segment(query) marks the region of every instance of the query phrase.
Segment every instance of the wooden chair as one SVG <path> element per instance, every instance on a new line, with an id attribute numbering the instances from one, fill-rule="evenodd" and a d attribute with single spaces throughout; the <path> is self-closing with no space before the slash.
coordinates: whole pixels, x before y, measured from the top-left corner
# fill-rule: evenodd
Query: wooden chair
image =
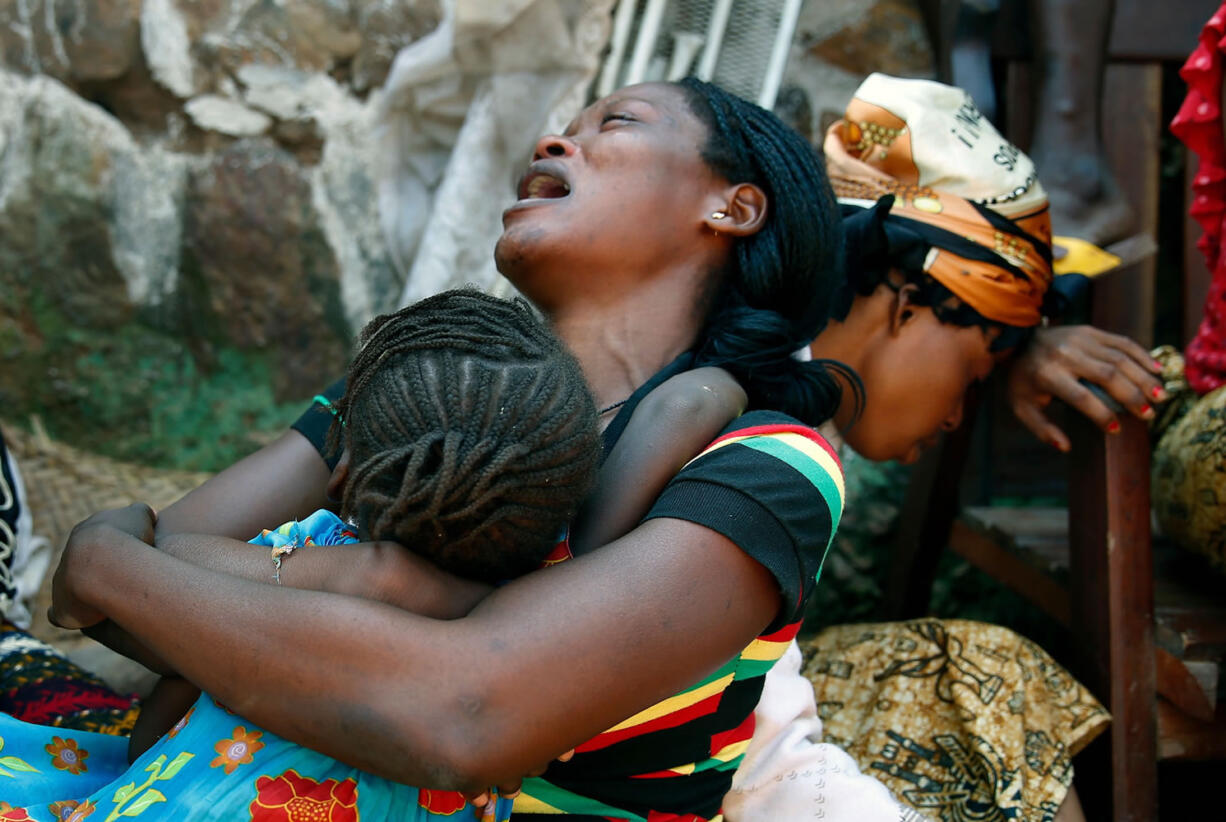
<path id="1" fill-rule="evenodd" d="M 1149 437 L 1144 423 L 1121 414 L 1121 432 L 1109 436 L 1072 412 L 1065 423 L 1075 448 L 1067 462 L 1068 508 L 959 508 L 959 486 L 975 445 L 971 424 L 949 435 L 916 469 L 904 508 L 886 593 L 892 619 L 927 614 L 937 559 L 947 546 L 1023 595 L 1070 630 L 1076 653 L 1070 667 L 1112 711 L 1114 719 L 1104 754 L 1114 820 L 1151 820 L 1157 817 L 1157 760 L 1226 758 L 1226 706 L 1217 700 L 1220 659 L 1226 651 L 1226 597 L 1201 584 L 1185 566 L 1188 560 L 1152 544 L 1149 511 Z M 1164 4 L 1161 16 L 1140 0 L 1117 0 L 1104 99 L 1104 122 L 1129 124 L 1106 135 L 1108 153 L 1144 234 L 1158 235 L 1160 142 L 1165 125 L 1161 104 L 1162 64 L 1181 63 L 1194 46 L 1197 33 L 1214 8 L 1189 0 Z M 1091 317 L 1095 325 L 1130 336 L 1148 345 L 1153 339 L 1155 259 L 1141 255 L 1094 286 Z M 1014 39 L 995 46 L 996 56 L 1009 60 L 1002 94 L 1009 134 L 1025 134 L 1031 117 L 1028 69 Z M 1184 340 L 1196 329 L 1209 275 L 1194 245 L 1198 230 L 1188 220 L 1183 253 Z"/>

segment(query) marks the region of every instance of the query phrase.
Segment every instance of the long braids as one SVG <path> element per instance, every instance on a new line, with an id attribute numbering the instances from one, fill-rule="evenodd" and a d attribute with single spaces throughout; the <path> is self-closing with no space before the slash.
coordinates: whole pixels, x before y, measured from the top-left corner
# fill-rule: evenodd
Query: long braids
<path id="1" fill-rule="evenodd" d="M 364 538 L 396 541 L 460 576 L 497 582 L 536 568 L 574 514 L 593 481 L 600 449 L 593 402 L 577 362 L 523 301 L 500 300 L 470 289 L 442 293 L 370 322 L 361 335 L 361 347 L 348 369 L 345 394 L 336 405 L 344 429 L 333 426 L 333 444 L 341 437 L 349 451 L 350 468 L 342 502 L 343 511 L 356 520 Z"/>
<path id="2" fill-rule="evenodd" d="M 752 405 L 778 409 L 813 425 L 832 417 L 840 405 L 843 391 L 831 372 L 838 372 L 853 389 L 857 413 L 863 402 L 863 387 L 854 371 L 835 361 L 800 362 L 791 355 L 814 338 L 826 325 L 841 275 L 842 231 L 838 208 L 820 155 L 810 143 L 771 113 L 713 85 L 689 77 L 679 83 L 694 114 L 707 125 L 709 136 L 702 155 L 709 166 L 732 183 L 749 182 L 759 186 L 769 198 L 766 224 L 756 234 L 739 239 L 697 349 L 697 365 L 719 365 L 730 371 L 746 389 Z"/>

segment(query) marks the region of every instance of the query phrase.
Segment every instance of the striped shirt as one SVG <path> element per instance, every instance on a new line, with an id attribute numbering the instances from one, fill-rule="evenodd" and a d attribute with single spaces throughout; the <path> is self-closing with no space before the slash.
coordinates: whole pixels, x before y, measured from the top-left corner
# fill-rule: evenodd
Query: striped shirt
<path id="1" fill-rule="evenodd" d="M 515 804 L 514 822 L 527 822 L 565 813 L 577 820 L 633 820 L 637 822 L 700 822 L 721 820 L 719 806 L 753 733 L 753 714 L 766 674 L 796 634 L 842 511 L 844 491 L 841 467 L 833 448 L 815 431 L 778 412 L 755 411 L 740 417 L 672 479 L 646 518 L 669 517 L 694 522 L 726 536 L 767 568 L 779 582 L 781 610 L 773 625 L 717 671 L 678 694 L 639 713 L 581 745 L 570 763 L 554 763 L 542 778 L 527 779 Z"/>
<path id="2" fill-rule="evenodd" d="M 771 572 L 780 588 L 781 606 L 777 619 L 765 632 L 714 673 L 679 694 L 638 713 L 578 747 L 570 763 L 553 763 L 543 777 L 526 779 L 514 806 L 513 822 L 529 822 L 566 814 L 576 821 L 631 820 L 635 822 L 716 822 L 721 819 L 719 807 L 753 733 L 753 712 L 761 693 L 764 677 L 797 632 L 843 509 L 844 488 L 841 466 L 833 448 L 819 433 L 778 412 L 754 411 L 740 417 L 671 480 L 647 516 L 677 518 L 702 525 L 727 537 Z M 666 379 L 687 368 L 692 358 L 685 354 L 636 391 L 605 432 L 605 454 L 611 450 L 639 400 Z M 318 403 L 293 424 L 322 454 L 331 417 Z M 342 380 L 329 388 L 324 397 L 334 400 L 344 392 Z M 568 553 L 545 563 L 561 561 Z"/>

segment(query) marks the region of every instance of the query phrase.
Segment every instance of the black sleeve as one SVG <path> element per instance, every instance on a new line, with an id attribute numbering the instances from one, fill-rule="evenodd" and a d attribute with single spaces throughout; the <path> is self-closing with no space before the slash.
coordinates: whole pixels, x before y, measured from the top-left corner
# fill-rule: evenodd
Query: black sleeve
<path id="1" fill-rule="evenodd" d="M 316 395 L 307 410 L 290 426 L 308 439 L 328 465 L 329 470 L 334 469 L 341 453 L 329 454 L 327 440 L 329 431 L 335 415 L 334 404 L 345 392 L 345 379 L 341 378 L 327 387 L 321 394 Z"/>
<path id="2" fill-rule="evenodd" d="M 777 580 L 781 595 L 781 611 L 770 632 L 802 618 L 804 605 L 816 585 L 824 557 L 842 512 L 843 486 L 841 468 L 832 448 L 816 431 L 783 414 L 759 411 L 743 415 L 672 479 L 646 518 L 673 517 L 705 526 L 725 536 L 768 569 Z"/>

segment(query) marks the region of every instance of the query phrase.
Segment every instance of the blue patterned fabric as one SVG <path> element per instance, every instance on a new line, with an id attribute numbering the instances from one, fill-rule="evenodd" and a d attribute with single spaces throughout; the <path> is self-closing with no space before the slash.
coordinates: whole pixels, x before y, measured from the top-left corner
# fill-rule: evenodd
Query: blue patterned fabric
<path id="1" fill-rule="evenodd" d="M 407 822 L 474 817 L 459 793 L 412 788 L 376 777 L 288 741 L 239 717 L 204 693 L 177 725 L 133 764 L 127 764 L 127 738 L 28 723 L 0 714 L 0 822 L 30 822 L 113 822 L 121 817 L 182 822 L 213 820 L 264 822 Z M 262 533 L 253 543 L 271 547 L 354 543 L 356 539 L 343 522 L 329 512 L 321 511 L 304 520 Z M 512 801 L 499 798 L 495 814 L 499 822 L 509 819 Z"/>

